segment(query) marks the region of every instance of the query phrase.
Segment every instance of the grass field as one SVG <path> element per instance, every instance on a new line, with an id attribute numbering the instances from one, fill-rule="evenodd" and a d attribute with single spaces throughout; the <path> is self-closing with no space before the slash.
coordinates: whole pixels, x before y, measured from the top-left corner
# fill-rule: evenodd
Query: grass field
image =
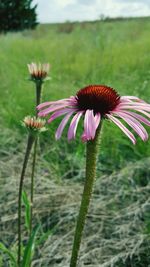
<path id="1" fill-rule="evenodd" d="M 103 22 L 76 24 L 72 26 L 70 33 L 65 33 L 67 26 L 53 25 L 42 25 L 34 32 L 27 32 L 15 34 L 9 34 L 5 36 L 0 36 L 1 48 L 0 58 L 1 62 L 0 72 L 1 86 L 0 96 L 1 106 L 1 125 L 2 129 L 9 128 L 14 131 L 19 129 L 19 133 L 23 134 L 23 130 L 20 127 L 20 121 L 25 115 L 33 113 L 34 93 L 33 84 L 27 81 L 28 75 L 26 64 L 32 61 L 50 62 L 51 66 L 51 81 L 45 85 L 43 93 L 43 100 L 59 99 L 74 94 L 79 89 L 89 84 L 104 84 L 109 85 L 117 89 L 120 94 L 125 95 L 136 95 L 147 101 L 150 97 L 149 85 L 150 83 L 150 39 L 149 37 L 150 23 L 149 17 L 145 19 L 140 19 L 111 22 Z M 147 144 L 143 144 L 139 139 L 135 148 L 116 127 L 108 122 L 106 122 L 103 137 L 103 148 L 101 154 L 101 159 L 104 163 L 103 167 L 111 170 L 124 166 L 128 160 L 132 161 L 146 157 L 150 154 L 150 146 Z M 84 146 L 77 137 L 77 140 L 66 148 L 69 152 L 71 146 L 71 155 L 79 157 L 82 157 Z M 58 124 L 58 121 L 51 126 L 51 133 L 47 135 L 49 146 L 54 143 L 54 130 Z M 66 147 L 66 137 L 64 133 L 63 143 Z M 62 148 L 61 140 L 58 146 Z M 4 145 L 6 140 L 2 140 Z"/>
<path id="2" fill-rule="evenodd" d="M 150 18 L 138 19 L 76 23 L 72 24 L 41 25 L 34 31 L 26 31 L 22 33 L 14 33 L 0 36 L 0 79 L 1 83 L 0 96 L 1 111 L 0 124 L 1 173 L 0 198 L 0 206 L 2 211 L 1 232 L 9 233 L 1 240 L 10 245 L 15 238 L 15 234 L 8 230 L 12 222 L 14 232 L 16 231 L 15 222 L 11 221 L 16 205 L 16 189 L 18 184 L 17 180 L 20 172 L 26 138 L 26 133 L 20 123 L 24 116 L 34 113 L 35 92 L 33 83 L 28 81 L 27 63 L 34 62 L 47 62 L 51 63 L 50 80 L 44 84 L 43 101 L 60 99 L 75 94 L 78 89 L 90 84 L 105 84 L 114 88 L 122 95 L 135 95 L 150 102 Z M 61 230 L 56 233 L 50 242 L 56 241 L 56 248 L 48 246 L 51 251 L 51 261 L 48 261 L 48 254 L 45 242 L 45 250 L 38 251 L 38 255 L 43 255 L 43 261 L 35 261 L 34 266 L 53 266 L 68 267 L 68 251 L 60 254 L 53 259 L 57 247 L 60 252 L 62 247 L 58 241 L 59 237 L 68 237 L 65 228 L 65 204 L 68 208 L 67 213 L 71 226 L 67 226 L 70 232 L 74 223 L 74 218 L 79 201 L 76 191 L 82 192 L 82 184 L 84 172 L 84 162 L 85 146 L 80 139 L 82 131 L 82 123 L 80 123 L 79 130 L 75 141 L 68 144 L 65 130 L 62 140 L 54 142 L 54 134 L 60 120 L 57 120 L 50 125 L 48 130 L 41 139 L 41 149 L 38 158 L 37 177 L 39 178 L 37 186 L 37 217 L 48 218 L 47 211 L 43 210 L 41 203 L 46 201 L 46 208 L 51 207 L 50 213 L 53 217 L 48 222 L 49 227 L 53 227 L 57 223 Z M 109 187 L 114 186 L 114 174 L 118 182 L 121 178 L 118 173 L 125 173 L 130 176 L 131 168 L 135 169 L 140 166 L 138 171 L 145 179 L 149 174 L 148 170 L 150 151 L 150 142 L 144 143 L 137 137 L 137 145 L 133 146 L 120 130 L 114 125 L 105 120 L 99 157 L 98 168 L 99 174 L 109 180 Z M 111 261 L 113 253 L 111 250 L 110 257 L 103 257 L 103 267 L 116 265 L 115 267 L 130 266 L 137 267 L 143 267 L 142 262 L 138 265 L 136 256 L 134 262 L 130 263 L 130 254 L 118 256 L 128 260 L 128 265 L 122 262 Z M 122 201 L 113 203 L 111 193 L 120 195 L 123 189 L 129 187 L 130 181 L 128 176 L 126 185 L 122 185 L 119 192 L 117 187 L 108 193 L 112 206 L 106 205 L 106 209 L 111 210 L 109 216 L 122 216 L 117 213 Z M 93 239 L 87 237 L 89 243 L 80 251 L 86 254 L 91 243 L 93 254 L 97 256 L 96 252 L 100 245 L 97 239 L 98 248 L 93 245 Z M 52 206 L 55 201 L 60 205 L 63 198 L 63 206 L 60 212 L 56 213 Z M 92 267 L 101 266 L 93 257 L 93 262 L 84 264 Z M 65 251 L 70 250 L 71 241 L 66 238 Z M 138 231 L 145 229 L 138 220 Z M 114 251 L 114 255 L 119 253 L 119 239 L 117 239 L 118 250 Z M 137 177 L 137 184 L 141 189 L 141 180 Z M 131 194 L 135 202 L 136 195 L 134 189 Z M 43 180 L 42 175 L 47 180 L 46 185 L 41 184 Z M 144 190 L 144 198 L 142 203 L 147 200 L 147 194 Z M 48 201 L 49 192 L 53 195 L 52 199 Z M 137 196 L 136 203 L 141 203 L 141 199 Z M 132 199 L 124 205 L 132 205 Z M 98 197 L 96 191 L 95 200 L 97 204 Z M 40 197 L 45 191 L 46 197 Z M 105 205 L 98 210 L 101 213 Z M 100 254 L 107 254 L 104 249 Z M 102 204 L 105 198 L 105 194 L 102 198 Z M 96 223 L 96 229 L 101 226 Z M 130 243 L 133 252 L 134 246 Z M 97 218 L 93 216 L 92 222 Z M 91 228 L 94 232 L 93 222 Z M 67 193 L 70 188 L 72 193 Z M 82 263 L 85 259 L 82 255 Z M 101 181 L 103 187 L 104 180 Z M 4 207 L 4 202 L 8 208 Z M 125 202 L 127 197 L 125 193 Z M 67 201 L 65 196 L 69 197 Z M 108 247 L 106 251 L 110 252 Z M 135 245 L 137 241 L 135 237 Z M 122 252 L 124 247 L 122 244 Z M 149 185 L 147 181 L 148 190 Z"/>

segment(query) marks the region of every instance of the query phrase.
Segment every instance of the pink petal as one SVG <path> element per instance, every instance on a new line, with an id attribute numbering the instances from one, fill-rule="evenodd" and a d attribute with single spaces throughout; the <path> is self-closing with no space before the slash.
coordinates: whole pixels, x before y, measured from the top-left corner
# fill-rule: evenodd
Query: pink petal
<path id="1" fill-rule="evenodd" d="M 122 100 L 134 100 L 140 102 L 146 102 L 137 97 L 133 96 L 123 96 L 119 98 Z"/>
<path id="2" fill-rule="evenodd" d="M 60 104 L 62 105 L 54 105 L 39 112 L 38 115 L 39 116 L 45 116 L 52 112 L 59 110 L 63 109 L 61 108 L 66 108 L 66 105 L 64 104 Z"/>
<path id="3" fill-rule="evenodd" d="M 72 111 L 66 115 L 61 122 L 56 132 L 55 136 L 56 140 L 60 139 L 60 138 L 65 127 L 69 119 L 73 113 L 75 111 Z"/>
<path id="4" fill-rule="evenodd" d="M 89 114 L 90 110 L 88 110 L 85 112 L 84 123 L 84 131 L 82 136 L 82 140 L 85 141 L 90 140 L 91 139 L 91 135 L 89 129 Z"/>
<path id="5" fill-rule="evenodd" d="M 67 106 L 69 99 L 64 99 L 60 100 L 47 102 L 42 103 L 37 106 L 38 111 L 39 110 L 43 108 L 44 107 L 45 107 L 49 105 L 52 106 L 50 105 L 55 105 L 66 104 Z"/>
<path id="6" fill-rule="evenodd" d="M 92 139 L 94 139 L 96 130 L 96 123 L 93 110 L 91 110 L 89 114 L 89 129 Z"/>
<path id="7" fill-rule="evenodd" d="M 45 102 L 40 104 L 35 108 L 38 110 L 43 109 L 41 108 L 45 107 L 52 104 L 50 103 L 52 102 Z"/>
<path id="8" fill-rule="evenodd" d="M 48 123 L 50 123 L 55 119 L 58 117 L 67 113 L 69 113 L 69 112 L 74 110 L 75 113 L 76 109 L 71 108 L 73 109 L 70 108 L 65 108 L 60 110 L 59 110 L 53 113 L 48 121 Z"/>
<path id="9" fill-rule="evenodd" d="M 150 126 L 150 121 L 144 117 L 139 114 L 129 111 L 128 113 L 128 111 L 124 111 L 125 114 L 130 115 L 135 118 L 139 120 L 141 122 L 142 122 L 147 125 Z M 149 116 L 150 118 L 150 113 Z"/>
<path id="10" fill-rule="evenodd" d="M 118 105 L 116 109 L 117 110 L 128 109 L 139 110 L 143 110 L 150 111 L 150 106 L 149 104 L 141 103 L 131 103 L 125 104 L 127 103 L 122 103 Z"/>
<path id="11" fill-rule="evenodd" d="M 145 111 L 141 110 L 136 110 L 143 114 L 149 118 L 150 118 L 150 114 Z"/>
<path id="12" fill-rule="evenodd" d="M 77 106 L 77 99 L 75 97 L 71 96 L 70 98 L 63 99 L 55 101 L 46 102 L 42 103 L 37 106 L 37 110 L 39 110 L 47 106 L 59 105 L 63 104 L 69 107 L 70 106 Z"/>
<path id="13" fill-rule="evenodd" d="M 68 132 L 68 140 L 74 139 L 76 134 L 77 127 L 80 119 L 83 113 L 83 111 L 81 111 L 77 113 L 73 118 L 70 124 L 70 126 Z"/>
<path id="14" fill-rule="evenodd" d="M 101 114 L 100 113 L 96 113 L 95 116 L 96 130 L 99 125 L 101 118 Z"/>
<path id="15" fill-rule="evenodd" d="M 87 139 L 88 140 L 92 139 L 92 132 L 91 121 L 89 121 L 93 119 L 92 118 L 91 114 L 92 110 L 87 110 L 85 114 L 84 125 L 84 133 Z"/>
<path id="16" fill-rule="evenodd" d="M 146 141 L 148 138 L 148 134 L 144 127 L 134 118 L 126 114 L 119 112 L 118 111 L 117 116 L 118 116 L 124 120 L 136 133 L 140 136 L 143 141 Z"/>
<path id="17" fill-rule="evenodd" d="M 116 118 L 109 114 L 107 114 L 107 117 L 117 125 L 128 137 L 132 142 L 134 145 L 136 142 L 136 140 L 134 136 L 121 122 Z"/>
<path id="18" fill-rule="evenodd" d="M 99 120 L 97 116 L 95 120 L 95 118 L 93 112 L 93 110 L 87 110 L 85 114 L 84 123 L 84 131 L 82 136 L 82 140 L 85 141 L 91 140 L 94 139 L 98 123 L 98 119 Z"/>

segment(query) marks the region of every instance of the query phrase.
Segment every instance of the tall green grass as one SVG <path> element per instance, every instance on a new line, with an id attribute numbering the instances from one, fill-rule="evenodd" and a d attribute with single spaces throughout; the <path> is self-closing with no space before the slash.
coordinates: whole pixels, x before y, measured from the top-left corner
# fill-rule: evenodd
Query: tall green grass
<path id="1" fill-rule="evenodd" d="M 18 186 L 18 179 L 20 171 L 20 163 L 23 159 L 26 134 L 20 123 L 24 116 L 34 113 L 34 102 L 35 95 L 34 86 L 28 79 L 27 63 L 32 61 L 51 62 L 51 80 L 44 85 L 43 96 L 43 101 L 58 99 L 75 94 L 77 90 L 89 84 L 105 84 L 113 87 L 122 95 L 137 95 L 150 103 L 150 18 L 118 21 L 107 21 L 88 23 L 79 23 L 59 25 L 40 25 L 36 31 L 26 31 L 22 33 L 0 35 L 0 103 L 1 107 L 0 126 L 0 175 L 1 179 L 0 186 L 0 201 L 1 221 L 0 226 L 1 240 L 7 247 L 15 251 L 16 247 L 16 218 Z M 87 264 L 118 267 L 127 266 L 141 267 L 148 265 L 149 261 L 149 189 L 149 166 L 150 142 L 144 143 L 137 137 L 137 145 L 133 146 L 120 130 L 112 123 L 105 120 L 99 157 L 98 172 L 106 173 L 101 179 L 97 179 L 90 214 L 87 221 L 87 227 L 81 255 L 81 264 Z M 41 222 L 45 236 L 41 241 L 42 245 L 38 242 L 40 249 L 36 251 L 34 265 L 54 266 L 69 266 L 70 252 L 72 241 L 72 233 L 82 190 L 82 184 L 76 181 L 83 181 L 84 173 L 84 153 L 85 145 L 81 143 L 80 136 L 83 130 L 83 123 L 80 124 L 76 139 L 68 144 L 65 129 L 62 140 L 55 142 L 54 133 L 61 119 L 57 119 L 50 125 L 45 137 L 41 136 L 40 151 L 38 155 L 36 174 L 35 221 Z M 0 267 L 8 263 L 8 257 L 0 251 Z M 28 192 L 29 186 L 30 162 L 25 181 L 25 186 Z M 71 182 L 65 179 L 72 179 Z"/>
<path id="2" fill-rule="evenodd" d="M 1 86 L 0 93 L 1 115 L 1 128 L 5 136 L 5 129 L 11 128 L 13 134 L 17 127 L 19 141 L 24 134 L 23 130 L 20 126 L 20 121 L 25 116 L 34 112 L 33 108 L 35 95 L 33 84 L 28 81 L 28 73 L 26 65 L 32 61 L 39 62 L 50 62 L 51 66 L 51 81 L 45 84 L 43 94 L 43 101 L 58 99 L 74 95 L 77 90 L 89 84 L 105 84 L 113 87 L 122 95 L 136 95 L 149 102 L 150 100 L 150 18 L 129 20 L 83 23 L 76 23 L 72 25 L 69 31 L 64 29 L 69 25 L 40 25 L 36 31 L 26 31 L 22 33 L 10 34 L 0 36 L 0 76 Z M 100 170 L 110 172 L 125 165 L 130 161 L 134 161 L 150 155 L 150 144 L 141 142 L 137 137 L 137 145 L 133 146 L 120 130 L 114 125 L 107 121 L 104 126 L 102 140 L 102 150 L 100 154 Z M 82 166 L 82 157 L 84 150 L 84 146 L 80 140 L 80 135 L 82 131 L 83 124 L 81 121 L 78 136 L 74 142 L 67 144 L 66 131 L 63 135 L 63 139 L 58 142 L 54 142 L 54 133 L 59 121 L 59 120 L 51 124 L 42 145 L 45 149 L 44 158 L 49 161 L 50 156 L 52 165 L 58 172 L 62 176 L 69 168 L 73 169 L 69 178 Z M 3 137 L 0 145 L 7 150 L 7 138 Z"/>

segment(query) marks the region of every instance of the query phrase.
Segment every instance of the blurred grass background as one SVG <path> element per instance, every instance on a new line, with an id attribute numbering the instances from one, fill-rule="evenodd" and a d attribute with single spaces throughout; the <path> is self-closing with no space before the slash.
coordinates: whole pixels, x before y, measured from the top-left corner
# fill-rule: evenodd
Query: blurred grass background
<path id="1" fill-rule="evenodd" d="M 143 18 L 139 19 L 111 20 L 92 22 L 55 24 L 51 25 L 41 25 L 34 31 L 25 31 L 22 33 L 16 33 L 0 35 L 0 76 L 1 86 L 0 95 L 1 115 L 0 120 L 1 182 L 0 188 L 1 194 L 0 204 L 1 202 L 2 215 L 7 217 L 7 211 L 3 206 L 7 201 L 11 211 L 17 210 L 12 206 L 15 202 L 10 190 L 12 185 L 17 189 L 19 175 L 23 158 L 23 152 L 25 148 L 26 134 L 25 130 L 21 126 L 20 122 L 27 114 L 34 114 L 35 91 L 33 83 L 28 81 L 28 76 L 27 63 L 34 62 L 49 62 L 51 65 L 50 75 L 52 80 L 44 84 L 43 97 L 43 101 L 61 99 L 75 94 L 78 89 L 90 84 L 105 84 L 114 88 L 122 95 L 135 95 L 149 102 L 150 100 L 150 18 Z M 38 165 L 38 179 L 43 176 L 59 187 L 67 182 L 67 186 L 73 183 L 72 188 L 77 186 L 82 186 L 84 174 L 84 164 L 85 144 L 81 143 L 80 136 L 83 130 L 83 123 L 80 122 L 78 133 L 75 141 L 68 143 L 66 134 L 67 132 L 67 126 L 61 140 L 57 142 L 54 139 L 55 131 L 60 121 L 59 119 L 49 125 L 49 130 L 41 137 L 41 141 Z M 138 166 L 138 162 L 142 161 L 143 171 L 141 175 L 144 180 L 145 175 L 144 168 L 150 154 L 150 142 L 144 143 L 137 137 L 137 145 L 133 146 L 128 139 L 117 127 L 108 121 L 105 121 L 100 149 L 98 165 L 98 176 L 103 175 L 108 178 L 116 172 L 120 173 L 125 168 L 129 166 Z M 6 225 L 10 227 L 12 217 L 5 219 L 1 221 L 1 231 L 8 231 Z M 66 263 L 61 265 L 63 261 L 52 261 L 50 266 L 60 266 L 66 267 Z M 13 239 L 12 232 L 9 237 L 4 238 L 5 242 L 11 243 Z M 144 265 L 130 265 L 130 262 L 128 266 L 142 266 Z M 53 222 L 52 225 L 56 224 L 58 218 Z M 40 203 L 44 205 L 44 198 Z M 47 266 L 45 265 L 36 265 L 37 261 L 35 266 Z M 117 266 L 126 266 L 128 265 L 114 265 Z M 101 266 L 92 264 L 91 266 Z M 68 189 L 66 186 L 66 193 Z"/>
<path id="2" fill-rule="evenodd" d="M 113 87 L 122 95 L 136 95 L 148 101 L 150 97 L 150 40 L 149 36 L 150 26 L 150 18 L 138 19 L 102 22 L 65 24 L 51 25 L 42 25 L 38 27 L 36 31 L 26 31 L 22 33 L 2 35 L 0 37 L 0 59 L 1 63 L 0 70 L 1 89 L 0 91 L 1 113 L 1 125 L 2 129 L 11 128 L 13 133 L 17 127 L 22 137 L 23 131 L 20 127 L 20 122 L 26 114 L 34 114 L 34 100 L 35 96 L 34 85 L 27 81 L 28 73 L 26 65 L 32 61 L 39 62 L 50 62 L 51 66 L 51 81 L 45 84 L 43 92 L 43 101 L 63 98 L 75 94 L 77 90 L 89 84 L 105 84 Z M 102 168 L 111 172 L 115 169 L 123 167 L 129 160 L 132 161 L 146 157 L 150 154 L 150 146 L 138 140 L 135 148 L 120 130 L 109 122 L 105 122 L 105 127 L 103 136 L 101 158 L 102 164 Z M 79 137 L 71 144 L 67 145 L 66 134 L 63 134 L 64 138 L 57 144 L 61 152 L 65 148 L 67 153 L 82 158 L 84 146 L 81 142 Z M 56 147 L 56 142 L 54 142 L 54 132 L 59 122 L 58 120 L 50 126 L 50 132 L 47 133 L 47 141 L 46 146 L 52 147 Z M 60 169 L 64 172 L 65 165 L 63 161 L 63 166 L 60 165 Z M 5 144 L 5 138 L 3 138 L 1 145 Z"/>

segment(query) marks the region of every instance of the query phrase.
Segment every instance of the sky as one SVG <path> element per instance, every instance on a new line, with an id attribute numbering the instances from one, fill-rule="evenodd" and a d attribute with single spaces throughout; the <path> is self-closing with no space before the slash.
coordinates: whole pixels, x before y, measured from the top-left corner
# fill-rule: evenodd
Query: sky
<path id="1" fill-rule="evenodd" d="M 38 20 L 41 23 L 45 23 L 49 22 L 50 23 L 70 21 L 77 21 L 94 20 L 99 19 L 102 14 L 106 17 L 118 17 L 122 16 L 123 17 L 146 16 L 150 16 L 150 0 L 34 0 L 34 3 L 38 4 L 37 10 Z"/>

